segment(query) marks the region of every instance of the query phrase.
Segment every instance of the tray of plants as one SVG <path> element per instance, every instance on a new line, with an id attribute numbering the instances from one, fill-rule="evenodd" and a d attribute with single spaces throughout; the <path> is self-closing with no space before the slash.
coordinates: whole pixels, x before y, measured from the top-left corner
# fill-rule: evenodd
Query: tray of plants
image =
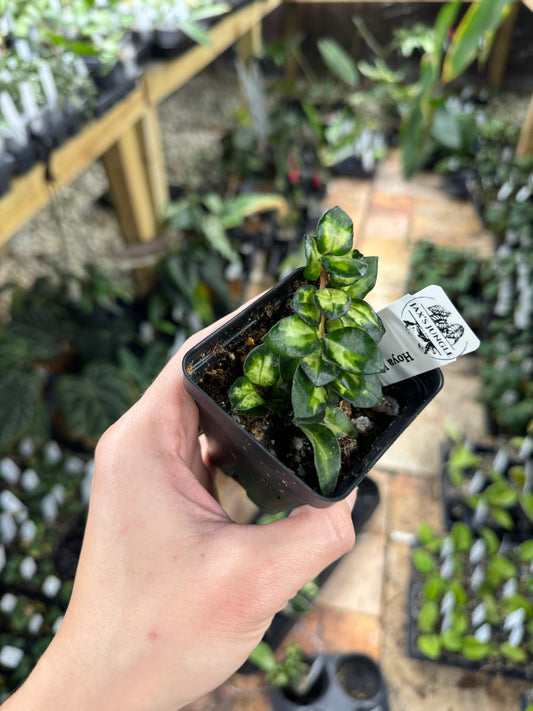
<path id="1" fill-rule="evenodd" d="M 435 369 L 382 388 L 378 375 L 386 369 L 378 343 L 384 331 L 380 318 L 364 298 L 373 287 L 377 276 L 377 257 L 366 257 L 353 248 L 353 225 L 348 215 L 339 208 L 331 208 L 319 219 L 316 236 L 305 236 L 307 266 L 292 273 L 192 349 L 184 357 L 185 388 L 198 403 L 201 426 L 207 438 L 213 461 L 227 474 L 238 480 L 261 511 L 273 513 L 304 504 L 324 508 L 346 497 L 443 386 L 441 370 Z"/>
<path id="2" fill-rule="evenodd" d="M 418 532 L 418 541 L 412 552 L 412 568 L 408 606 L 408 650 L 411 657 L 469 669 L 501 674 L 512 677 L 533 679 L 531 586 L 533 582 L 533 540 L 524 541 L 518 545 L 506 544 L 489 528 L 484 528 L 480 535 L 473 533 L 465 523 L 456 522 L 449 533 L 438 534 L 427 524 L 421 525 Z"/>

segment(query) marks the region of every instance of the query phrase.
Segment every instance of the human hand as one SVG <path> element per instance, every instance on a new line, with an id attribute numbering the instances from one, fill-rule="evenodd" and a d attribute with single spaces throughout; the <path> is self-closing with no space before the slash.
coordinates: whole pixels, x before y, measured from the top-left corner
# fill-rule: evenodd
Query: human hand
<path id="1" fill-rule="evenodd" d="M 302 586 L 353 545 L 354 533 L 351 515 L 355 494 L 325 510 L 301 507 L 285 519 L 261 527 L 233 523 L 213 495 L 210 471 L 203 458 L 198 434 L 198 410 L 184 388 L 181 361 L 184 353 L 218 324 L 194 336 L 168 364 L 139 401 L 102 436 L 95 453 L 95 470 L 87 526 L 70 605 L 57 635 L 24 685 L 4 704 L 5 711 L 56 711 L 67 709 L 79 711 L 175 711 L 219 685 L 241 666 L 266 631 L 273 617 Z"/>

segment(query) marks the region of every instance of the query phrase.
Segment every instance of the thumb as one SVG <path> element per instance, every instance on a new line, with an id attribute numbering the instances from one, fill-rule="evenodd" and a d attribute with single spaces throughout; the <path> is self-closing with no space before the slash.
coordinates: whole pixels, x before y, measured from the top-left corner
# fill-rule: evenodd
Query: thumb
<path id="1" fill-rule="evenodd" d="M 250 533 L 254 539 L 253 544 L 256 571 L 268 571 L 269 580 L 264 580 L 263 585 L 275 599 L 271 601 L 276 607 L 274 612 L 282 608 L 291 597 L 305 584 L 316 577 L 322 570 L 349 550 L 354 545 L 355 535 L 351 514 L 356 495 L 355 490 L 349 497 L 325 509 L 319 509 L 308 506 L 299 507 L 289 517 L 266 525 L 250 527 Z"/>

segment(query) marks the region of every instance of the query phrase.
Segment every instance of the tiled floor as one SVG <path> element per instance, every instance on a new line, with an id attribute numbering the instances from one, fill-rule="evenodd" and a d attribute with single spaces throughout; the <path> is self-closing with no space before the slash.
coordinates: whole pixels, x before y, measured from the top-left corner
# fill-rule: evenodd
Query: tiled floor
<path id="1" fill-rule="evenodd" d="M 472 437 L 484 437 L 483 413 L 476 401 L 478 389 L 476 357 L 468 356 L 444 369 L 445 384 L 441 393 L 383 457 L 371 475 L 380 489 L 380 503 L 351 552 L 340 562 L 319 595 L 315 608 L 294 627 L 289 637 L 300 642 L 306 651 L 359 651 L 370 655 L 380 663 L 387 683 L 390 711 L 519 711 L 519 696 L 529 687 L 527 683 L 410 659 L 406 652 L 406 600 L 409 572 L 409 542 L 421 520 L 437 525 L 441 521 L 438 470 L 438 448 L 444 437 L 443 426 L 447 418 Z M 378 310 L 404 294 L 410 251 L 413 241 L 428 238 L 441 245 L 475 249 L 482 253 L 491 253 L 491 236 L 484 232 L 471 205 L 448 199 L 441 189 L 438 176 L 422 174 L 407 184 L 402 178 L 397 156 L 392 153 L 379 169 L 373 182 L 337 178 L 325 199 L 325 206 L 339 205 L 353 217 L 357 246 L 364 254 L 380 256 L 377 288 L 367 297 Z M 250 676 L 236 675 L 216 691 L 189 707 L 189 711 L 269 711 L 268 692 L 261 674 Z M 225 481 L 222 496 L 237 519 L 245 521 L 251 508 L 234 484 Z"/>

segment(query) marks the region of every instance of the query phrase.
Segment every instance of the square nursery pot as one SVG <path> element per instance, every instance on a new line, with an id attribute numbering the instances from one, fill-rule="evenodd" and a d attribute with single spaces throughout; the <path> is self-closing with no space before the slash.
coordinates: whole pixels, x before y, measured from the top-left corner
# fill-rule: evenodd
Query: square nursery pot
<path id="1" fill-rule="evenodd" d="M 299 693 L 288 687 L 271 689 L 273 711 L 388 711 L 389 707 L 385 685 L 379 666 L 368 656 L 354 653 L 334 654 L 320 654 L 311 659 L 311 667 L 309 688 L 304 693 Z"/>
<path id="2" fill-rule="evenodd" d="M 229 412 L 228 390 L 231 384 L 242 372 L 242 363 L 248 351 L 259 343 L 271 326 L 281 318 L 291 313 L 289 304 L 295 290 L 305 282 L 301 268 L 288 276 L 244 309 L 187 353 L 183 361 L 185 390 L 196 400 L 200 414 L 200 425 L 207 438 L 213 462 L 242 485 L 250 498 L 262 511 L 272 513 L 287 510 L 305 504 L 325 508 L 346 497 L 359 483 L 386 451 L 441 389 L 443 382 L 441 370 L 435 369 L 384 388 L 383 393 L 396 399 L 400 411 L 393 416 L 382 413 L 372 413 L 376 420 L 375 435 L 359 437 L 356 461 L 348 472 L 341 472 L 335 492 L 331 497 L 322 496 L 314 482 L 315 472 L 306 472 L 306 482 L 235 421 Z M 216 402 L 209 393 L 214 380 L 223 378 L 215 395 Z M 280 439 L 287 434 L 286 422 L 279 429 Z"/>

